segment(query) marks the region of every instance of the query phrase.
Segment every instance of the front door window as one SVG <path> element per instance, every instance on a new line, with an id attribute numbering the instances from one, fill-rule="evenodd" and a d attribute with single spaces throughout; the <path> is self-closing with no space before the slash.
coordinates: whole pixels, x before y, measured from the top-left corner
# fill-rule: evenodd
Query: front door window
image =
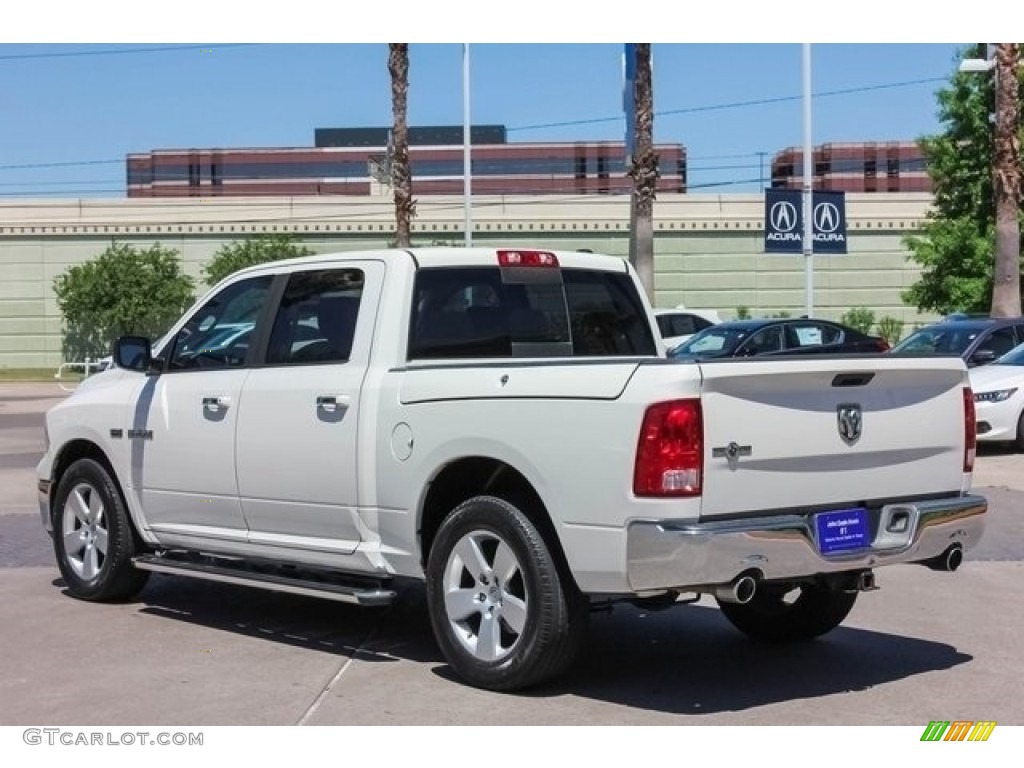
<path id="1" fill-rule="evenodd" d="M 176 335 L 167 365 L 169 371 L 201 369 L 218 369 L 239 367 L 245 364 L 257 319 L 262 309 L 272 281 L 272 276 L 261 276 L 233 283 L 219 292 L 196 311 Z"/>

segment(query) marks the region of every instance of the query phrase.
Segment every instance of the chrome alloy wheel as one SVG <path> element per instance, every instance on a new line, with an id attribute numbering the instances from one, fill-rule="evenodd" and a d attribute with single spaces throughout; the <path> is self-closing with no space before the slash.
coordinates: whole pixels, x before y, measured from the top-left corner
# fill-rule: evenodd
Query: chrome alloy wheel
<path id="1" fill-rule="evenodd" d="M 100 493 L 89 483 L 80 483 L 75 485 L 65 501 L 62 530 L 64 549 L 68 564 L 76 575 L 86 581 L 91 581 L 99 575 L 107 555 L 108 547 L 108 534 L 105 516 L 106 510 Z"/>
<path id="2" fill-rule="evenodd" d="M 509 544 L 492 531 L 474 530 L 462 537 L 450 552 L 444 571 L 444 604 L 449 623 L 454 635 L 465 649 L 478 660 L 488 662 L 500 661 L 512 652 L 523 636 L 529 609 L 522 566 Z"/>

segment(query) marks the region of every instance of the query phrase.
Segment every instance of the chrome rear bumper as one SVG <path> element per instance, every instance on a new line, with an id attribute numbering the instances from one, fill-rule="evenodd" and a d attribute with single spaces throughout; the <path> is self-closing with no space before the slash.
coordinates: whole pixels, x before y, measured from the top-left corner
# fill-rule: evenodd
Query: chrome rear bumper
<path id="1" fill-rule="evenodd" d="M 981 540 L 988 503 L 982 496 L 968 495 L 954 498 L 891 504 L 870 511 L 871 546 L 852 552 L 823 555 L 818 550 L 812 514 L 790 514 L 701 523 L 682 523 L 675 521 L 633 521 L 627 528 L 627 576 L 633 591 L 690 588 L 730 583 L 741 574 L 754 572 L 759 579 L 778 580 L 879 567 L 890 564 L 919 562 L 934 559 L 955 545 L 967 550 Z"/>

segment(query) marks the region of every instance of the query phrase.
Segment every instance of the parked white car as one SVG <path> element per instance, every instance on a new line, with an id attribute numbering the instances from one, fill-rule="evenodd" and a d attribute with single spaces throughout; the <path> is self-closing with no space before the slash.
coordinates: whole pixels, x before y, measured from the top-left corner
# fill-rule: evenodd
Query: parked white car
<path id="1" fill-rule="evenodd" d="M 663 344 L 667 350 L 673 349 L 701 330 L 719 324 L 722 320 L 717 311 L 704 309 L 687 309 L 684 305 L 680 305 L 675 308 L 662 308 L 653 310 Z"/>
<path id="2" fill-rule="evenodd" d="M 977 440 L 987 442 L 1013 442 L 1018 450 L 1024 451 L 1024 344 L 1018 346 L 991 364 L 970 369 L 969 374 L 974 397 L 977 421 Z"/>

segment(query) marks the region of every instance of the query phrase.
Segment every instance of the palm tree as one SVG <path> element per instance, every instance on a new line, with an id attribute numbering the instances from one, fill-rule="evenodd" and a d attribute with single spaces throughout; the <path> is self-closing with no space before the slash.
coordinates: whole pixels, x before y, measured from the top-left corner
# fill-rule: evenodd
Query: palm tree
<path id="1" fill-rule="evenodd" d="M 998 43 L 995 52 L 995 124 L 993 178 L 996 215 L 996 241 L 991 316 L 996 317 L 1015 317 L 1021 315 L 1020 254 L 1020 231 L 1018 215 L 1021 199 L 1021 160 L 1018 131 L 1021 116 L 1017 72 L 1020 59 L 1019 45 L 1012 43 Z"/>
<path id="2" fill-rule="evenodd" d="M 653 88 L 650 43 L 635 44 L 635 87 L 633 108 L 635 129 L 633 161 L 629 174 L 633 180 L 631 203 L 630 259 L 650 300 L 654 302 L 654 268 L 653 207 L 658 176 L 658 160 L 653 145 Z"/>
<path id="3" fill-rule="evenodd" d="M 415 214 L 415 202 L 412 195 L 412 181 L 408 151 L 407 103 L 408 91 L 408 71 L 409 67 L 408 44 L 397 44 L 391 43 L 389 47 L 388 67 L 391 79 L 393 119 L 392 141 L 390 162 L 392 187 L 394 198 L 396 222 L 396 246 L 406 248 L 410 246 L 410 235 L 411 221 Z"/>

